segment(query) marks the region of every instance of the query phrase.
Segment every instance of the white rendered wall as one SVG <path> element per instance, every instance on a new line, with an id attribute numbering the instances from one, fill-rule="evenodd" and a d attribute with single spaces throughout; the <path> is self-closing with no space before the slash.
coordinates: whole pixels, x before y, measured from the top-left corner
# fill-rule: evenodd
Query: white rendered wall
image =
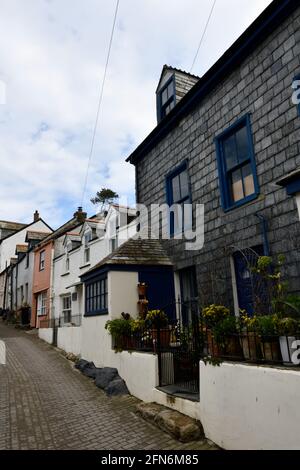
<path id="1" fill-rule="evenodd" d="M 15 256 L 16 245 L 25 243 L 26 234 L 28 230 L 37 231 L 41 231 L 50 232 L 49 227 L 43 222 L 40 220 L 32 224 L 28 228 L 26 227 L 20 231 L 6 239 L 3 240 L 0 247 L 0 273 L 4 270 L 6 266 L 6 261 L 9 266 L 10 262 L 10 258 Z"/>
<path id="2" fill-rule="evenodd" d="M 45 341 L 50 344 L 52 344 L 53 340 L 53 328 L 39 328 L 38 333 L 39 338 Z"/>
<path id="3" fill-rule="evenodd" d="M 223 363 L 220 367 L 205 365 L 201 361 L 200 366 L 200 415 L 206 436 L 223 448 L 228 450 L 251 449 L 263 450 L 274 449 L 286 450 L 293 449 L 300 449 L 299 429 L 300 417 L 300 370 L 279 369 L 238 364 Z"/>
<path id="4" fill-rule="evenodd" d="M 81 351 L 81 327 L 63 327 L 58 329 L 57 344 L 58 348 L 62 349 L 68 353 L 72 353 L 76 355 L 80 355 Z"/>

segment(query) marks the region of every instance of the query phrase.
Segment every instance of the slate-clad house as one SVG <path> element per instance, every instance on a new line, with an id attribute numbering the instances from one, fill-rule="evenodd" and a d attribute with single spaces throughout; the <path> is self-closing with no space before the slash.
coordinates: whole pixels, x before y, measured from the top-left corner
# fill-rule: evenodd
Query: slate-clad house
<path id="1" fill-rule="evenodd" d="M 292 103 L 292 83 L 300 71 L 300 3 L 293 0 L 275 0 L 209 70 L 196 82 L 180 101 L 176 100 L 178 76 L 185 73 L 164 66 L 157 93 L 158 125 L 126 160 L 136 167 L 136 197 L 138 203 L 150 204 L 205 204 L 205 240 L 203 249 L 196 251 L 185 251 L 184 246 L 185 241 L 172 239 L 178 224 L 176 217 L 171 215 L 170 225 L 171 239 L 164 242 L 165 246 L 174 264 L 180 286 L 182 299 L 197 297 L 202 305 L 219 302 L 231 304 L 238 315 L 239 307 L 253 312 L 253 293 L 250 288 L 252 257 L 264 254 L 274 256 L 284 254 L 286 258 L 285 275 L 291 292 L 300 292 L 300 230 L 296 199 L 276 184 L 300 167 L 300 118 L 297 106 Z M 186 73 L 187 82 L 192 78 Z"/>

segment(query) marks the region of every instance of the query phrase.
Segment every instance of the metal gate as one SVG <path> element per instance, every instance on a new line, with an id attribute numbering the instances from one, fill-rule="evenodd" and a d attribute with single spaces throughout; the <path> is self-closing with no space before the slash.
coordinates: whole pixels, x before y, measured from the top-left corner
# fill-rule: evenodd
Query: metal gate
<path id="1" fill-rule="evenodd" d="M 173 305 L 176 321 L 167 329 L 158 328 L 157 347 L 159 374 L 159 386 L 167 388 L 170 393 L 179 394 L 193 394 L 197 395 L 199 392 L 199 362 L 201 358 L 203 350 L 202 325 L 199 308 L 197 299 L 192 301 L 178 302 Z"/>

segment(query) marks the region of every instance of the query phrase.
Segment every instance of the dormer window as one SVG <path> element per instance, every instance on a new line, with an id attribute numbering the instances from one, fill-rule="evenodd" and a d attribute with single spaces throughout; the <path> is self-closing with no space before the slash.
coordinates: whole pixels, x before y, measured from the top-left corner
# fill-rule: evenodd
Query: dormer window
<path id="1" fill-rule="evenodd" d="M 175 86 L 174 74 L 159 91 L 157 96 L 158 118 L 160 120 L 164 118 L 174 107 L 176 103 Z"/>
<path id="2" fill-rule="evenodd" d="M 86 264 L 90 262 L 90 249 L 89 244 L 92 239 L 92 233 L 93 232 L 89 231 L 84 234 L 84 263 Z"/>

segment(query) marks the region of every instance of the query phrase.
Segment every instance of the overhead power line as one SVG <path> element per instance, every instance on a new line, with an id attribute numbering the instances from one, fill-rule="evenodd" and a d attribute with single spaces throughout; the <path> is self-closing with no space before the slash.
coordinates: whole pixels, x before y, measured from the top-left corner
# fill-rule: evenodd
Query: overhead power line
<path id="1" fill-rule="evenodd" d="M 196 61 L 202 44 L 208 27 L 214 10 L 216 3 L 217 0 L 214 0 L 208 18 L 202 35 L 200 39 L 200 40 L 195 56 L 193 60 L 192 65 L 190 69 L 190 74 L 192 71 Z"/>
<path id="2" fill-rule="evenodd" d="M 119 6 L 119 0 L 117 0 L 116 3 L 114 15 L 112 28 L 110 37 L 105 66 L 104 72 L 101 84 L 99 97 L 95 123 L 93 131 L 90 150 L 88 158 L 86 173 L 84 183 L 82 195 L 82 199 L 81 206 L 83 206 L 87 185 L 89 173 L 94 147 L 96 134 L 98 126 L 99 119 L 101 108 L 106 80 L 107 73 L 110 57 L 115 28 L 116 22 Z"/>

